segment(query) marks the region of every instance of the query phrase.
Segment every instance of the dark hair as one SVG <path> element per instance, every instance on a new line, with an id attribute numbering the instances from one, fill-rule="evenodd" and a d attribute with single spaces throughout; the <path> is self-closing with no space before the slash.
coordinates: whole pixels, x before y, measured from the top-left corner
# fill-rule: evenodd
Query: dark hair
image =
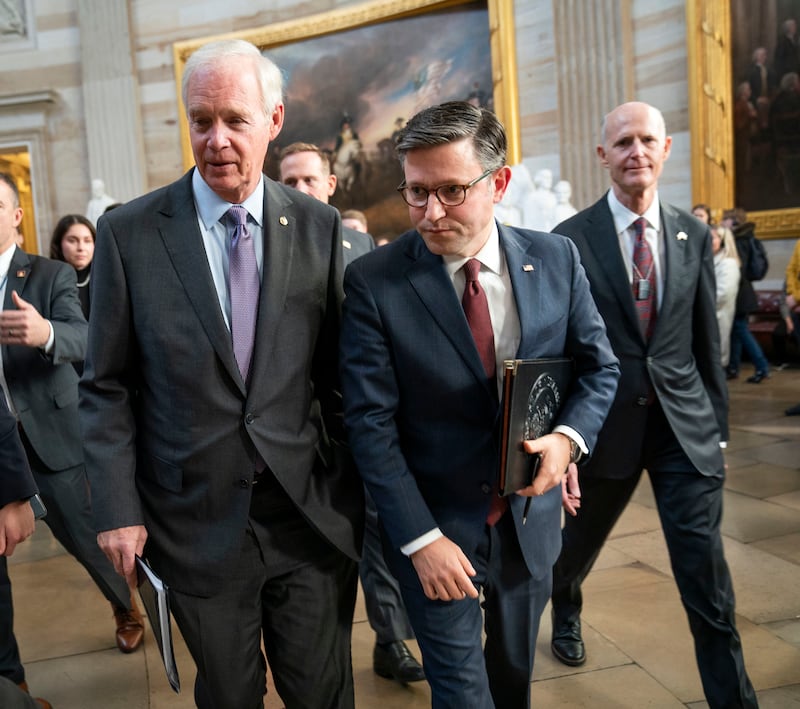
<path id="1" fill-rule="evenodd" d="M 96 237 L 96 229 L 92 222 L 84 216 L 77 214 L 69 214 L 62 217 L 56 225 L 51 239 L 50 250 L 50 258 L 61 261 L 65 261 L 61 245 L 64 237 L 70 227 L 76 224 L 81 224 L 87 227 L 90 231 L 93 242 Z"/>
<path id="2" fill-rule="evenodd" d="M 16 210 L 20 205 L 20 197 L 18 188 L 13 178 L 10 174 L 4 172 L 0 172 L 0 182 L 4 182 L 9 186 L 12 191 L 14 198 L 15 202 L 14 207 Z"/>
<path id="3" fill-rule="evenodd" d="M 504 128 L 494 113 L 489 110 L 461 101 L 452 101 L 424 109 L 411 118 L 399 134 L 396 141 L 396 152 L 402 164 L 406 153 L 410 150 L 448 144 L 466 138 L 471 140 L 478 161 L 485 170 L 496 170 L 506 165 L 507 140 Z"/>

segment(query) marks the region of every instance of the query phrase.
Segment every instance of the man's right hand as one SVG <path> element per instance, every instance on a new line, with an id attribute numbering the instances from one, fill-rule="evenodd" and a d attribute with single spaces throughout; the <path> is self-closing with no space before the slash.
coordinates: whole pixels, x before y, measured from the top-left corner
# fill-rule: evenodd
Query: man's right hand
<path id="1" fill-rule="evenodd" d="M 429 599 L 442 601 L 461 600 L 466 597 L 478 598 L 478 592 L 469 577 L 476 576 L 476 571 L 460 548 L 446 537 L 441 537 L 410 555 L 410 557 L 420 580 L 425 594 Z"/>
<path id="2" fill-rule="evenodd" d="M 134 588 L 137 584 L 137 576 L 135 560 L 136 555 L 142 555 L 147 536 L 146 528 L 142 525 L 138 525 L 109 530 L 99 533 L 97 537 L 98 544 L 112 563 L 117 573 L 123 576 L 130 587 Z"/>
<path id="3" fill-rule="evenodd" d="M 26 539 L 33 533 L 35 526 L 33 510 L 26 499 L 5 504 L 0 510 L 0 555 L 11 556 L 17 544 Z"/>

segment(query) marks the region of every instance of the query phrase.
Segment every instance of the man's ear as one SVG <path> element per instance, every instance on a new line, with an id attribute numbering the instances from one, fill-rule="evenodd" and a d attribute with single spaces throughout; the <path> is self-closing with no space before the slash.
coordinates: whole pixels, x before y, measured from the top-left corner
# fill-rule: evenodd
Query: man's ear
<path id="1" fill-rule="evenodd" d="M 605 150 L 603 145 L 596 145 L 596 153 L 600 160 L 603 167 L 608 168 L 608 162 Z"/>
<path id="2" fill-rule="evenodd" d="M 337 185 L 338 180 L 334 173 L 330 173 L 327 178 L 328 186 L 328 196 L 332 196 L 335 192 Z"/>

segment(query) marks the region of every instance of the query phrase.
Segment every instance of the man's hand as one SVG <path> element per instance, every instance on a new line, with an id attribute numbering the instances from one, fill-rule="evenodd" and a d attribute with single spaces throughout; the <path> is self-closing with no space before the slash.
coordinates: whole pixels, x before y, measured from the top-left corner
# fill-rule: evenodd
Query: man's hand
<path id="1" fill-rule="evenodd" d="M 11 556 L 17 544 L 25 540 L 33 533 L 35 526 L 34 513 L 27 499 L 11 502 L 0 508 L 0 555 Z"/>
<path id="2" fill-rule="evenodd" d="M 577 512 L 581 505 L 581 494 L 578 479 L 578 471 L 576 463 L 570 463 L 567 470 L 567 473 L 562 480 L 562 505 L 565 511 L 572 516 L 577 516 Z"/>
<path id="3" fill-rule="evenodd" d="M 46 319 L 41 316 L 35 307 L 20 297 L 16 291 L 12 291 L 12 299 L 17 309 L 4 310 L 0 311 L 0 344 L 7 345 L 17 345 L 40 348 L 45 346 L 50 336 L 50 325 Z"/>
<path id="4" fill-rule="evenodd" d="M 571 453 L 571 443 L 569 437 L 561 433 L 552 433 L 533 440 L 525 441 L 523 445 L 525 451 L 530 454 L 540 453 L 540 461 L 537 473 L 531 485 L 518 491 L 517 494 L 524 496 L 536 496 L 541 495 L 560 484 L 570 461 Z"/>
<path id="5" fill-rule="evenodd" d="M 478 598 L 478 592 L 470 579 L 476 572 L 470 562 L 459 547 L 446 537 L 441 537 L 410 555 L 410 557 L 420 580 L 425 594 L 429 599 L 442 601 L 461 600 L 467 597 Z"/>
<path id="6" fill-rule="evenodd" d="M 144 525 L 138 525 L 109 530 L 99 533 L 97 537 L 98 544 L 112 563 L 117 573 L 123 576 L 130 587 L 134 588 L 137 584 L 137 577 L 135 559 L 135 555 L 141 556 L 147 537 L 147 533 Z"/>

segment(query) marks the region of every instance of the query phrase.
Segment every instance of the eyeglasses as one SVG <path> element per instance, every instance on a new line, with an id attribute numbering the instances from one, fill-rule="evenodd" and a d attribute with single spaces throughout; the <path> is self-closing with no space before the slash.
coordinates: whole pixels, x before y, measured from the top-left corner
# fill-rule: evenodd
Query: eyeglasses
<path id="1" fill-rule="evenodd" d="M 409 206 L 419 208 L 427 206 L 429 196 L 432 192 L 442 205 L 454 207 L 463 204 L 466 198 L 467 190 L 493 173 L 495 169 L 489 169 L 466 185 L 442 185 L 433 190 L 429 190 L 419 186 L 407 186 L 404 181 L 397 189 L 403 199 Z"/>

